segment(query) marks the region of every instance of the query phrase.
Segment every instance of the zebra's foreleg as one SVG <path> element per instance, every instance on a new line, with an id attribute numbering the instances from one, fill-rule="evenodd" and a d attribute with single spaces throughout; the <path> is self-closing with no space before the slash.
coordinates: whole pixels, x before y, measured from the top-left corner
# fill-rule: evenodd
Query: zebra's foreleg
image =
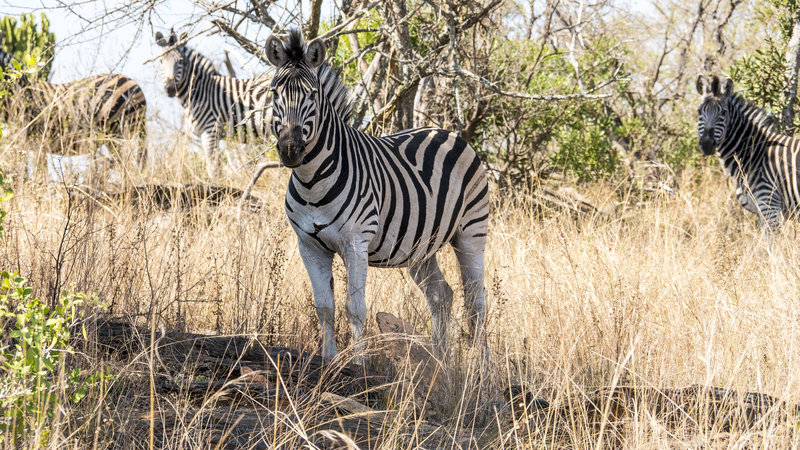
<path id="1" fill-rule="evenodd" d="M 334 323 L 335 315 L 335 304 L 333 292 L 333 284 L 332 269 L 333 255 L 313 245 L 308 245 L 298 240 L 300 254 L 307 272 L 311 281 L 316 310 L 320 324 L 322 341 L 322 355 L 325 360 L 330 360 L 336 356 L 337 352 Z"/>
<path id="2" fill-rule="evenodd" d="M 347 273 L 347 283 L 346 312 L 351 325 L 353 346 L 355 355 L 354 361 L 358 364 L 363 364 L 363 353 L 364 349 L 363 330 L 366 317 L 366 309 L 365 294 L 368 263 L 368 254 L 367 243 L 360 240 L 346 244 L 342 255 Z"/>
<path id="3" fill-rule="evenodd" d="M 432 341 L 438 357 L 443 358 L 447 356 L 447 347 L 448 329 L 452 307 L 453 291 L 444 279 L 434 254 L 420 263 L 410 265 L 408 269 L 410 275 L 425 295 L 432 317 Z"/>
<path id="4" fill-rule="evenodd" d="M 201 135 L 201 144 L 206 157 L 208 175 L 213 180 L 219 177 L 220 167 L 219 134 L 218 129 L 215 127 L 214 129 L 203 131 Z"/>

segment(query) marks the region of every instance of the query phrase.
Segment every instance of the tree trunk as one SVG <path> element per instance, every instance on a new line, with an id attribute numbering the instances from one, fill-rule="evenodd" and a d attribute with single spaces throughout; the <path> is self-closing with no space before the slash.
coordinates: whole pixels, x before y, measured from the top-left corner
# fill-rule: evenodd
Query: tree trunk
<path id="1" fill-rule="evenodd" d="M 236 78 L 236 74 L 230 58 L 229 51 L 225 49 L 224 53 L 225 57 L 225 65 L 228 71 L 228 76 L 231 77 Z"/>
<path id="2" fill-rule="evenodd" d="M 410 63 L 414 58 L 407 21 L 408 10 L 405 0 L 392 0 L 387 2 L 386 11 L 387 23 L 391 31 L 393 44 L 397 52 L 397 56 L 404 61 L 398 64 L 401 83 L 408 83 L 413 75 Z M 413 112 L 416 89 L 412 89 L 399 103 L 392 122 L 393 132 L 413 127 Z"/>
<path id="3" fill-rule="evenodd" d="M 318 35 L 320 22 L 321 8 L 322 0 L 311 0 L 311 12 L 310 17 L 307 23 L 306 36 L 307 40 L 313 40 Z"/>
<path id="4" fill-rule="evenodd" d="M 427 126 L 435 126 L 438 124 L 432 123 L 429 119 L 428 112 L 430 109 L 431 101 L 436 93 L 436 88 L 433 77 L 432 75 L 421 78 L 414 100 L 413 115 L 413 127 L 416 128 Z"/>
<path id="5" fill-rule="evenodd" d="M 785 93 L 785 106 L 781 115 L 781 121 L 785 130 L 793 135 L 794 106 L 797 97 L 798 77 L 798 70 L 800 70 L 800 11 L 798 14 L 795 18 L 791 38 L 788 44 L 786 53 L 787 67 L 786 77 L 788 81 Z"/>

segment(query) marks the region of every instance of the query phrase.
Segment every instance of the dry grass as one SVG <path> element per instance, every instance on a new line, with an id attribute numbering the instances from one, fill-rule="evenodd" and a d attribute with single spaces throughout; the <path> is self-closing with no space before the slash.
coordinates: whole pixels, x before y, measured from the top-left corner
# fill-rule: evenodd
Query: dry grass
<path id="1" fill-rule="evenodd" d="M 463 337 L 462 298 L 458 288 L 451 328 L 457 355 L 453 368 L 457 389 L 448 406 L 451 415 L 437 419 L 452 436 L 472 435 L 474 446 L 509 447 L 602 447 L 650 448 L 677 447 L 799 447 L 797 417 L 787 423 L 769 415 L 749 429 L 730 430 L 713 422 L 698 424 L 695 416 L 669 423 L 646 401 L 635 403 L 626 417 L 614 417 L 607 405 L 599 405 L 599 417 L 585 401 L 597 389 L 623 385 L 662 389 L 699 384 L 766 393 L 791 404 L 800 403 L 800 251 L 796 225 L 791 223 L 769 248 L 763 243 L 754 217 L 740 210 L 726 181 L 710 160 L 708 168 L 686 172 L 675 195 L 660 195 L 643 201 L 606 183 L 578 187 L 600 206 L 620 202 L 612 219 L 574 218 L 561 211 L 540 215 L 522 193 L 515 200 L 495 196 L 486 265 L 489 341 L 495 363 L 480 390 L 471 352 Z M 288 170 L 267 172 L 253 192 L 266 204 L 263 213 L 238 216 L 235 201 L 178 211 L 161 211 L 127 201 L 104 201 L 80 195 L 68 196 L 64 186 L 42 185 L 41 176 L 25 181 L 19 147 L 0 143 L 4 171 L 17 173 L 0 255 L 1 268 L 18 270 L 42 298 L 66 288 L 97 295 L 112 315 L 125 316 L 145 327 L 198 332 L 257 335 L 264 344 L 316 349 L 318 333 L 310 286 L 282 208 Z M 150 381 L 162 373 L 151 352 L 103 361 L 86 348 L 84 354 L 69 361 L 84 368 L 108 365 L 118 378 L 93 396 L 93 407 L 65 405 L 56 447 L 79 448 L 108 445 L 136 411 L 154 405 L 156 417 L 182 416 L 178 429 L 166 431 L 160 445 L 171 448 L 214 447 L 193 412 L 218 408 L 219 400 L 212 391 L 198 404 L 183 396 L 152 395 Z M 403 270 L 372 269 L 368 281 L 368 335 L 379 332 L 372 319 L 378 311 L 394 312 L 428 334 L 430 318 L 424 300 Z M 320 404 L 297 400 L 290 406 L 259 404 L 265 415 L 261 442 L 291 448 L 313 439 L 300 417 Z M 204 171 L 199 157 L 186 153 L 184 141 L 160 151 L 143 175 L 131 169 L 130 180 L 191 183 Z M 420 441 L 418 407 L 409 395 L 394 403 L 377 437 L 382 448 L 432 446 Z M 525 384 L 554 407 L 538 420 L 514 421 L 496 391 L 515 384 Z M 343 308 L 345 271 L 337 258 L 335 272 L 339 348 L 349 345 L 349 329 Z M 458 270 L 451 250 L 440 259 L 446 278 L 458 287 Z M 217 184 L 244 188 L 250 170 L 236 170 Z"/>

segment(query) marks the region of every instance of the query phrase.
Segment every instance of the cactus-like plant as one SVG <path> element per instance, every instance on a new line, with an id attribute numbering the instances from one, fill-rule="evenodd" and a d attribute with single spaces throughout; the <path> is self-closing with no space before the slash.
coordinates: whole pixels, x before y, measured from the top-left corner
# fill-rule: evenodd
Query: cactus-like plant
<path id="1" fill-rule="evenodd" d="M 42 13 L 38 25 L 34 14 L 23 14 L 19 18 L 4 16 L 0 22 L 0 44 L 5 51 L 14 55 L 17 60 L 21 62 L 23 67 L 36 67 L 37 78 L 47 80 L 51 69 L 55 44 L 55 34 L 49 31 L 49 19 Z"/>

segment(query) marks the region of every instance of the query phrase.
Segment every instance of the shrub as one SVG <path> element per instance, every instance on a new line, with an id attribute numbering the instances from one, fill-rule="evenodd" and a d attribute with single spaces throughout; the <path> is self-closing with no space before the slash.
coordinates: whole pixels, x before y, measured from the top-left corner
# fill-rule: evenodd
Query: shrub
<path id="1" fill-rule="evenodd" d="M 24 14 L 18 19 L 6 16 L 0 22 L 0 31 L 3 35 L 2 48 L 14 55 L 16 59 L 22 62 L 25 67 L 35 67 L 37 61 L 41 66 L 37 69 L 38 77 L 46 80 L 51 70 L 55 44 L 55 35 L 49 31 L 49 21 L 44 13 L 40 15 L 40 25 L 36 23 L 35 15 L 31 14 Z"/>
<path id="2" fill-rule="evenodd" d="M 78 308 L 85 300 L 85 295 L 63 293 L 54 309 L 49 308 L 40 300 L 32 297 L 33 288 L 25 286 L 26 279 L 5 271 L 0 274 L 0 323 L 8 332 L 0 350 L 0 406 L 1 411 L 0 430 L 15 443 L 26 434 L 40 429 L 43 441 L 48 439 L 48 433 L 44 425 L 53 419 L 57 405 L 56 372 L 63 360 L 64 355 L 72 351 L 69 343 L 71 326 L 81 315 Z M 75 401 L 79 401 L 85 393 L 86 387 L 82 385 L 80 369 L 75 369 L 66 374 L 65 381 Z"/>

